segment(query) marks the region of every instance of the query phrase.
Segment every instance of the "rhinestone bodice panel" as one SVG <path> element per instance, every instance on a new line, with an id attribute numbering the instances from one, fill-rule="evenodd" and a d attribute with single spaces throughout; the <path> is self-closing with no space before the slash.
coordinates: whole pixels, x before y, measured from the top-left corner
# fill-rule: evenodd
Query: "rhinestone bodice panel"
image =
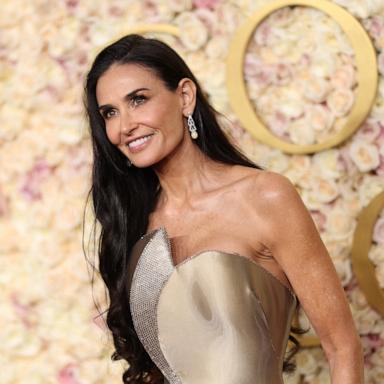
<path id="1" fill-rule="evenodd" d="M 282 366 L 292 318 L 297 300 L 295 294 L 269 272 L 252 260 L 243 256 L 216 250 L 199 252 L 176 266 L 173 262 L 170 244 L 165 228 L 161 227 L 142 237 L 132 249 L 129 266 L 130 306 L 134 327 L 141 342 L 154 362 L 162 372 L 167 384 L 282 384 Z"/>

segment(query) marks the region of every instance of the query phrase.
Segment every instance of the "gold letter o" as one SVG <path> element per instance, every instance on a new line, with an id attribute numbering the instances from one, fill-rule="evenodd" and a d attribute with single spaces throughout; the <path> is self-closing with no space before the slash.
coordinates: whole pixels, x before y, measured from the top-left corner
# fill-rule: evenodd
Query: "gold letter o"
<path id="1" fill-rule="evenodd" d="M 231 42 L 227 62 L 227 84 L 231 106 L 245 128 L 257 139 L 264 143 L 288 153 L 299 154 L 314 153 L 334 146 L 345 140 L 356 131 L 367 116 L 375 99 L 378 80 L 377 62 L 375 50 L 367 33 L 356 19 L 344 9 L 326 0 L 278 0 L 264 7 L 252 15 L 245 24 L 241 26 Z M 355 103 L 341 130 L 328 139 L 321 143 L 302 146 L 284 141 L 273 135 L 257 116 L 248 96 L 243 76 L 243 68 L 244 56 L 248 42 L 253 32 L 260 22 L 273 12 L 283 7 L 299 5 L 317 8 L 332 17 L 341 27 L 348 37 L 356 56 L 358 88 Z"/>

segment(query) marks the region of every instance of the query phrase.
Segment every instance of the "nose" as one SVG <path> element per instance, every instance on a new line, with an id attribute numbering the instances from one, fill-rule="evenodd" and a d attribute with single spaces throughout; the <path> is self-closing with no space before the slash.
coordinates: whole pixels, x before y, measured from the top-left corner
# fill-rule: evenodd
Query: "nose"
<path id="1" fill-rule="evenodd" d="M 125 135 L 129 135 L 138 125 L 132 118 L 125 113 L 121 113 L 120 116 L 120 132 Z"/>

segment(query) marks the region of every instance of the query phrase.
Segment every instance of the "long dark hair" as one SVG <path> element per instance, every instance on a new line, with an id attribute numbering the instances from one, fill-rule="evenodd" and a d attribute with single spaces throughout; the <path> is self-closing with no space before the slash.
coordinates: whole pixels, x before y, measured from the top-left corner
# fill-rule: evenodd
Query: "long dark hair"
<path id="1" fill-rule="evenodd" d="M 142 346 L 133 327 L 129 304 L 129 287 L 127 287 L 127 269 L 129 256 L 134 244 L 147 230 L 149 214 L 153 211 L 159 195 L 160 188 L 157 176 L 151 167 L 146 168 L 128 167 L 126 157 L 107 139 L 104 121 L 99 111 L 96 96 L 96 87 L 99 77 L 113 64 L 135 63 L 151 70 L 162 80 L 168 89 L 174 91 L 182 78 L 190 78 L 196 84 L 196 104 L 193 114 L 197 127 L 199 136 L 194 142 L 202 152 L 212 159 L 221 163 L 246 166 L 263 170 L 261 166 L 256 165 L 231 143 L 220 127 L 217 118 L 218 113 L 209 103 L 197 80 L 181 57 L 171 47 L 156 39 L 146 38 L 135 33 L 124 37 L 103 49 L 97 56 L 86 78 L 85 93 L 85 105 L 90 127 L 93 152 L 93 161 L 91 187 L 87 199 L 91 196 L 95 218 L 94 226 L 98 220 L 101 227 L 97 250 L 99 261 L 99 272 L 109 293 L 109 306 L 106 319 L 107 325 L 112 333 L 115 351 L 111 356 L 112 360 L 124 359 L 130 364 L 122 378 L 124 383 L 162 383 L 163 377 Z M 289 354 L 284 363 L 284 371 L 291 371 L 295 366 L 289 362 L 297 346 Z"/>

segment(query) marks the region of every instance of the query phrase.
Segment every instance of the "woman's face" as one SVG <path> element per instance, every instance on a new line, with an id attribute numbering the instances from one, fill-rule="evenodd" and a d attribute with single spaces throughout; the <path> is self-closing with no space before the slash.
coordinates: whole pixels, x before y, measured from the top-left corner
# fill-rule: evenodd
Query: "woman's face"
<path id="1" fill-rule="evenodd" d="M 156 163 L 169 154 L 182 140 L 188 130 L 184 128 L 183 116 L 193 112 L 194 102 L 194 95 L 190 94 L 194 89 L 192 81 L 188 79 L 182 79 L 175 91 L 168 90 L 162 81 L 151 70 L 135 64 L 114 64 L 99 78 L 96 89 L 96 96 L 100 112 L 104 119 L 108 139 L 131 160 L 136 167 L 147 167 Z"/>

